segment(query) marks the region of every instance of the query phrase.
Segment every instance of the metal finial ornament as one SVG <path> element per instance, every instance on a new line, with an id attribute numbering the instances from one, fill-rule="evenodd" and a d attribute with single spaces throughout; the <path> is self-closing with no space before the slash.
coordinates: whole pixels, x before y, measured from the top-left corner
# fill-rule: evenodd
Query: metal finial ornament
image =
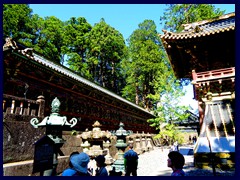
<path id="1" fill-rule="evenodd" d="M 57 97 L 52 101 L 51 107 L 52 107 L 50 116 L 45 117 L 41 123 L 37 123 L 39 122 L 37 118 L 33 118 L 30 120 L 30 124 L 35 128 L 38 128 L 39 126 L 54 125 L 58 125 L 62 126 L 67 125 L 65 126 L 70 126 L 71 128 L 76 125 L 78 120 L 76 118 L 72 118 L 68 123 L 66 116 L 60 116 L 59 113 L 60 106 L 61 104 Z"/>
<path id="2" fill-rule="evenodd" d="M 57 97 L 55 97 L 55 98 L 52 102 L 51 106 L 52 108 L 51 112 L 54 113 L 59 113 L 60 106 L 61 104 Z"/>

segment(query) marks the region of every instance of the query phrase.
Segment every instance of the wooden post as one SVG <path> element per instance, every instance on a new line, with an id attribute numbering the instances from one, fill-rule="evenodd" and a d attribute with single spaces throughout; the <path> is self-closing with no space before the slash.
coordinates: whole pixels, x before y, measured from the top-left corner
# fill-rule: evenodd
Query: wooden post
<path id="1" fill-rule="evenodd" d="M 27 115 L 30 115 L 30 105 L 31 105 L 30 101 L 28 101 L 28 102 Z"/>
<path id="2" fill-rule="evenodd" d="M 20 105 L 20 115 L 24 114 L 23 113 L 23 102 L 21 102 Z"/>
<path id="3" fill-rule="evenodd" d="M 15 106 L 15 100 L 12 100 L 11 110 L 11 114 L 13 114 Z"/>
<path id="4" fill-rule="evenodd" d="M 37 102 L 39 105 L 38 113 L 38 117 L 44 117 L 45 102 L 44 98 L 45 97 L 41 95 L 39 96 L 38 97 Z"/>
<path id="5" fill-rule="evenodd" d="M 3 113 L 5 108 L 6 102 L 6 100 L 3 100 Z"/>

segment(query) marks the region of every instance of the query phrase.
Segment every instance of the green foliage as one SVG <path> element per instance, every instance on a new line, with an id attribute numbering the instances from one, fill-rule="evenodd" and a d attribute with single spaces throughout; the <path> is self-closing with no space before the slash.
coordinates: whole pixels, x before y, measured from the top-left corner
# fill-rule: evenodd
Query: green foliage
<path id="1" fill-rule="evenodd" d="M 60 64 L 67 64 L 69 68 L 83 77 L 92 81 L 94 81 L 104 87 L 115 92 L 115 93 L 120 94 L 122 89 L 125 84 L 125 81 L 120 65 L 121 60 L 127 57 L 127 48 L 123 37 L 121 33 L 105 23 L 104 19 L 103 19 L 92 27 L 84 17 L 75 18 L 75 17 L 70 18 L 68 21 L 64 22 L 53 16 L 41 18 L 36 14 L 32 14 L 32 11 L 27 4 L 3 4 L 3 22 L 4 38 L 11 37 L 16 41 L 28 47 L 32 47 L 34 51 L 53 62 Z"/>
<path id="2" fill-rule="evenodd" d="M 96 23 L 88 35 L 89 43 L 89 48 L 87 53 L 87 57 L 90 68 L 90 72 L 94 77 L 94 81 L 102 86 L 119 94 L 120 93 L 121 85 L 119 80 L 121 80 L 120 68 L 120 64 L 121 60 L 125 58 L 127 52 L 127 48 L 123 37 L 121 33 L 110 26 L 102 18 L 99 23 Z"/>
<path id="3" fill-rule="evenodd" d="M 64 45 L 63 38 L 64 37 L 63 30 L 63 22 L 57 18 L 53 16 L 49 17 L 46 17 L 43 22 L 42 19 L 39 19 L 39 20 L 43 26 L 43 29 L 41 29 L 40 35 L 38 39 L 39 40 L 41 41 L 40 48 L 41 50 L 42 48 L 42 53 L 44 54 L 46 58 L 50 59 L 55 62 L 59 63 L 63 63 L 63 57 L 62 46 Z M 39 44 L 36 44 L 35 47 L 39 46 Z"/>
<path id="4" fill-rule="evenodd" d="M 186 24 L 199 21 L 217 17 L 225 13 L 219 9 L 217 9 L 213 6 L 215 5 L 207 4 L 167 4 L 168 8 L 165 9 L 164 14 L 160 19 L 160 24 L 164 24 L 164 28 L 171 31 L 179 31 L 183 30 L 182 24 Z"/>
<path id="5" fill-rule="evenodd" d="M 67 54 L 67 61 L 69 68 L 73 70 L 77 73 L 81 75 L 81 76 L 90 80 L 93 80 L 93 77 L 89 70 L 90 68 L 86 58 L 87 54 L 87 51 L 89 47 L 89 42 L 88 37 L 90 30 L 91 32 L 92 27 L 83 16 L 78 18 L 73 17 L 69 20 L 65 22 L 64 31 L 64 46 L 62 47 L 63 51 Z"/>
<path id="6" fill-rule="evenodd" d="M 158 133 L 160 134 L 158 134 L 153 138 L 158 138 L 163 140 L 163 139 L 167 138 L 171 141 L 168 143 L 173 144 L 173 142 L 178 141 L 179 144 L 182 144 L 184 142 L 184 138 L 182 132 L 181 132 L 178 130 L 176 128 L 173 124 L 167 124 L 163 130 Z"/>
<path id="7" fill-rule="evenodd" d="M 31 36 L 32 31 L 30 27 L 32 12 L 28 5 L 24 4 L 3 4 L 3 30 L 4 38 L 9 37 L 10 37 L 15 40 L 24 39 L 29 37 L 30 34 Z"/>
<path id="8" fill-rule="evenodd" d="M 181 121 L 186 119 L 190 115 L 185 111 L 189 108 L 188 107 L 181 105 L 180 98 L 185 93 L 183 93 L 181 88 L 180 87 L 176 82 L 172 82 L 165 86 L 156 83 L 155 85 L 157 90 L 156 89 L 156 94 L 152 94 L 148 97 L 153 100 L 156 104 L 156 109 L 155 107 L 154 113 L 156 116 L 156 118 L 147 120 L 150 124 L 150 126 L 155 127 L 157 131 L 158 130 L 162 131 L 161 126 L 166 123 L 174 125 L 176 121 Z"/>
<path id="9" fill-rule="evenodd" d="M 161 44 L 160 39 L 157 33 L 155 23 L 151 20 L 146 20 L 139 24 L 139 28 L 133 32 L 128 40 L 129 44 L 129 57 L 123 61 L 122 60 L 121 67 L 126 71 L 124 71 L 126 78 L 126 85 L 123 90 L 123 96 L 127 98 L 131 101 L 136 103 L 136 104 L 140 105 L 146 109 L 150 110 L 152 103 L 149 101 L 148 94 L 153 93 L 153 85 L 152 83 L 156 77 L 157 72 L 161 70 L 162 66 L 164 69 L 163 62 L 163 57 L 164 57 Z"/>

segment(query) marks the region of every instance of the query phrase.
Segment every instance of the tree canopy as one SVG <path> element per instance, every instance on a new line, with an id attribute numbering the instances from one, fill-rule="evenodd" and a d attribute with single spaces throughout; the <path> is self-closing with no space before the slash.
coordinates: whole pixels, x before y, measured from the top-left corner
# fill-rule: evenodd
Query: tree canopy
<path id="1" fill-rule="evenodd" d="M 164 57 L 161 44 L 160 39 L 158 35 L 154 21 L 150 20 L 146 20 L 139 24 L 139 28 L 133 32 L 128 40 L 129 44 L 129 58 L 122 62 L 122 67 L 125 71 L 126 79 L 127 84 L 123 90 L 123 94 L 126 98 L 135 103 L 149 110 L 153 107 L 147 95 L 154 92 L 153 84 L 152 83 L 157 76 L 156 76 L 159 71 L 164 71 L 163 68 L 165 68 L 163 59 Z"/>
<path id="2" fill-rule="evenodd" d="M 125 42 L 123 37 L 121 33 L 112 27 L 107 24 L 104 19 L 101 19 L 99 23 L 95 24 L 90 32 L 88 37 L 90 45 L 88 51 L 87 56 L 91 69 L 91 74 L 94 74 L 94 81 L 98 83 L 102 86 L 108 89 L 118 93 L 120 92 L 120 85 L 119 80 L 120 73 L 119 64 L 121 60 L 125 58 L 127 52 Z"/>
<path id="3" fill-rule="evenodd" d="M 31 25 L 32 11 L 27 4 L 3 4 L 3 38 L 10 37 L 16 40 L 20 41 L 31 37 L 32 33 Z"/>
<path id="4" fill-rule="evenodd" d="M 223 12 L 225 11 L 220 11 L 220 9 L 219 8 L 215 9 L 214 5 L 208 4 L 167 4 L 167 7 L 163 13 L 164 15 L 160 17 L 160 24 L 164 24 L 164 29 L 174 32 L 178 32 L 182 30 L 183 30 L 183 28 L 182 24 L 186 24 L 195 22 L 208 19 L 217 17 L 225 13 Z"/>

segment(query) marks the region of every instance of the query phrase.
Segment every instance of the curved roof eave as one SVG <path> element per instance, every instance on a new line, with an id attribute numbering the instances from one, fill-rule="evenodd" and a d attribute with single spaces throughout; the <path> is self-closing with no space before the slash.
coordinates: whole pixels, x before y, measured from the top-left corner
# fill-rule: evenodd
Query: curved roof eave
<path id="1" fill-rule="evenodd" d="M 25 57 L 35 61 L 36 62 L 51 69 L 60 73 L 77 81 L 91 87 L 100 91 L 108 95 L 125 103 L 149 114 L 152 116 L 154 116 L 153 114 L 141 107 L 125 99 L 106 89 L 76 74 L 71 71 L 65 67 L 62 66 L 50 61 L 35 53 L 32 54 L 32 56 L 26 54 L 24 50 L 17 50 L 14 52 L 20 53 L 20 54 L 25 56 Z"/>
<path id="2" fill-rule="evenodd" d="M 170 32 L 166 30 L 161 30 L 165 33 L 164 34 L 160 34 L 160 38 L 164 41 L 169 40 L 188 39 L 201 37 L 204 36 L 208 36 L 216 33 L 220 33 L 228 31 L 235 30 L 235 12 L 233 13 L 231 13 L 223 15 L 217 18 L 210 19 L 187 24 L 183 24 L 183 25 L 185 29 L 181 32 Z"/>

